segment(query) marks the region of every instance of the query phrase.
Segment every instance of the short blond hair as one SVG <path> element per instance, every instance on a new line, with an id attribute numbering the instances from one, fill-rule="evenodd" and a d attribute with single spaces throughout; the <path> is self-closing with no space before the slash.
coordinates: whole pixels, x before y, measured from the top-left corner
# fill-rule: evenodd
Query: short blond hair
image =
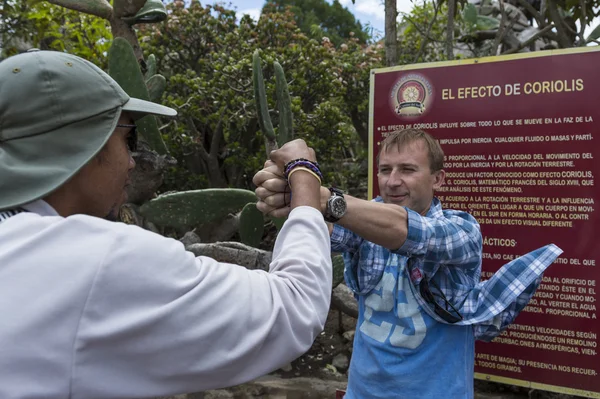
<path id="1" fill-rule="evenodd" d="M 436 172 L 444 168 L 444 153 L 438 141 L 425 131 L 411 128 L 412 129 L 405 129 L 393 132 L 384 139 L 381 143 L 379 152 L 377 158 L 377 163 L 379 163 L 379 158 L 381 153 L 389 149 L 390 147 L 395 146 L 400 150 L 404 146 L 420 140 L 423 141 L 428 149 L 428 155 L 431 173 Z"/>

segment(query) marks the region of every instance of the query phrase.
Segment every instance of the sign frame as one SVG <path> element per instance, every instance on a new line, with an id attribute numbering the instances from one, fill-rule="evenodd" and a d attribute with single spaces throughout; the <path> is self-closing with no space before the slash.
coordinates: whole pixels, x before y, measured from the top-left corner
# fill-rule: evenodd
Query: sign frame
<path id="1" fill-rule="evenodd" d="M 591 47 L 575 48 L 543 51 L 477 58 L 464 59 L 458 60 L 415 64 L 373 69 L 370 74 L 369 109 L 369 125 L 368 130 L 369 134 L 368 153 L 368 199 L 372 199 L 374 195 L 375 174 L 374 161 L 376 156 L 375 139 L 375 80 L 377 76 L 382 74 L 450 67 L 469 65 L 494 63 L 535 58 L 540 58 L 574 54 L 600 52 L 600 45 Z M 474 378 L 487 381 L 497 382 L 558 393 L 577 395 L 592 398 L 600 398 L 600 390 L 597 392 L 541 383 L 486 373 L 474 372 Z M 381 96 L 389 94 L 381 92 Z M 457 108 L 462 105 L 456 104 Z"/>

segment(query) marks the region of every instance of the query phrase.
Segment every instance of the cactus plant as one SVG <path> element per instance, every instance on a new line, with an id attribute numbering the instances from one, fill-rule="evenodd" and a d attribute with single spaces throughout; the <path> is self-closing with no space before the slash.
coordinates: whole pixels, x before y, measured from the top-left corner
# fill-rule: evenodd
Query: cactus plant
<path id="1" fill-rule="evenodd" d="M 156 75 L 157 71 L 157 64 L 156 57 L 154 54 L 150 54 L 147 59 L 146 62 L 146 72 L 144 78 L 147 82 L 152 76 Z"/>
<path id="2" fill-rule="evenodd" d="M 157 74 L 155 74 L 145 81 L 146 84 L 150 101 L 155 102 L 159 102 L 166 88 L 166 80 L 164 76 Z"/>
<path id="3" fill-rule="evenodd" d="M 266 143 L 267 157 L 271 151 L 278 148 L 272 122 L 269 113 L 263 76 L 262 72 L 261 61 L 258 50 L 255 50 L 253 57 L 253 75 L 254 97 L 257 109 L 259 126 L 265 137 Z"/>
<path id="4" fill-rule="evenodd" d="M 291 108 L 291 99 L 284 71 L 281 65 L 276 61 L 273 63 L 275 72 L 276 86 L 276 93 L 279 115 L 278 131 L 276 136 L 269 112 L 259 50 L 257 49 L 253 54 L 252 66 L 253 72 L 254 97 L 258 115 L 259 126 L 265 137 L 266 143 L 267 156 L 273 150 L 293 139 L 293 116 Z"/>
<path id="5" fill-rule="evenodd" d="M 274 66 L 276 81 L 276 91 L 279 116 L 279 122 L 277 139 L 278 145 L 282 145 L 293 139 L 293 116 L 291 108 L 291 98 L 289 94 L 288 86 L 282 66 L 278 62 L 274 61 Z"/>
<path id="6" fill-rule="evenodd" d="M 264 215 L 256 208 L 256 203 L 248 203 L 243 209 L 240 214 L 239 225 L 239 232 L 242 243 L 254 247 L 259 247 L 264 231 Z"/>
<path id="7" fill-rule="evenodd" d="M 150 100 L 149 92 L 132 47 L 125 39 L 118 37 L 114 39 L 109 51 L 109 73 L 125 91 L 129 96 L 146 100 Z M 149 115 L 142 118 L 136 122 L 140 132 L 153 150 L 160 154 L 167 154 L 167 150 L 161 136 L 155 116 Z"/>
<path id="8" fill-rule="evenodd" d="M 253 191 L 239 189 L 206 189 L 164 194 L 142 205 L 139 210 L 141 215 L 157 225 L 183 229 L 190 228 L 224 218 L 229 214 L 238 211 L 250 202 L 256 202 L 256 197 Z"/>
<path id="9" fill-rule="evenodd" d="M 291 99 L 285 75 L 282 66 L 276 61 L 273 63 L 275 72 L 276 86 L 276 93 L 279 115 L 279 122 L 277 135 L 276 136 L 269 113 L 260 57 L 258 48 L 253 54 L 253 60 L 252 64 L 253 68 L 254 97 L 258 115 L 259 125 L 265 137 L 267 157 L 270 152 L 289 141 L 293 140 L 293 116 L 291 106 Z M 278 230 L 281 228 L 286 219 L 284 218 L 271 218 Z"/>

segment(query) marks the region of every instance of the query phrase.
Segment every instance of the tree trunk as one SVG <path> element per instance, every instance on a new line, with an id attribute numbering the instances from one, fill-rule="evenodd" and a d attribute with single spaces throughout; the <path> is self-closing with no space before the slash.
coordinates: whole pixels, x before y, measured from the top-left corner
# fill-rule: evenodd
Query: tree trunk
<path id="1" fill-rule="evenodd" d="M 557 31 L 557 39 L 558 43 L 561 48 L 569 48 L 573 46 L 573 40 L 571 40 L 565 24 L 558 10 L 555 0 L 547 0 L 547 5 L 550 18 L 552 20 Z"/>
<path id="2" fill-rule="evenodd" d="M 385 0 L 385 44 L 386 62 L 386 66 L 394 66 L 398 64 L 397 45 L 397 7 L 396 0 Z"/>
<path id="3" fill-rule="evenodd" d="M 115 15 L 110 19 L 111 29 L 114 38 L 118 37 L 122 37 L 130 43 L 133 48 L 136 58 L 142 67 L 142 72 L 145 72 L 145 64 L 143 54 L 133 27 Z"/>
<path id="4" fill-rule="evenodd" d="M 448 0 L 448 18 L 446 30 L 447 30 L 446 45 L 446 53 L 448 61 L 454 59 L 453 49 L 454 35 L 454 18 L 456 7 L 456 0 Z"/>
<path id="5" fill-rule="evenodd" d="M 104 0 L 47 0 L 51 3 L 57 5 L 80 12 L 89 14 L 97 16 L 107 20 L 110 19 L 113 13 L 113 9 L 108 1 Z"/>

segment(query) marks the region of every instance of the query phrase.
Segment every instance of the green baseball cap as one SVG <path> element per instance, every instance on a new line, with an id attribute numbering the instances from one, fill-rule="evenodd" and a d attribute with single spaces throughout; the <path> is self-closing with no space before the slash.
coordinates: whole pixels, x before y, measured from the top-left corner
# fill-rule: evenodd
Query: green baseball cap
<path id="1" fill-rule="evenodd" d="M 44 197 L 52 192 L 69 180 L 100 151 L 113 133 L 122 112 L 129 112 L 135 120 L 149 114 L 165 116 L 174 116 L 178 113 L 173 109 L 151 102 L 129 97 L 125 92 L 109 75 L 93 64 L 81 58 L 66 53 L 33 49 L 0 62 L 0 210 L 13 208 Z"/>

